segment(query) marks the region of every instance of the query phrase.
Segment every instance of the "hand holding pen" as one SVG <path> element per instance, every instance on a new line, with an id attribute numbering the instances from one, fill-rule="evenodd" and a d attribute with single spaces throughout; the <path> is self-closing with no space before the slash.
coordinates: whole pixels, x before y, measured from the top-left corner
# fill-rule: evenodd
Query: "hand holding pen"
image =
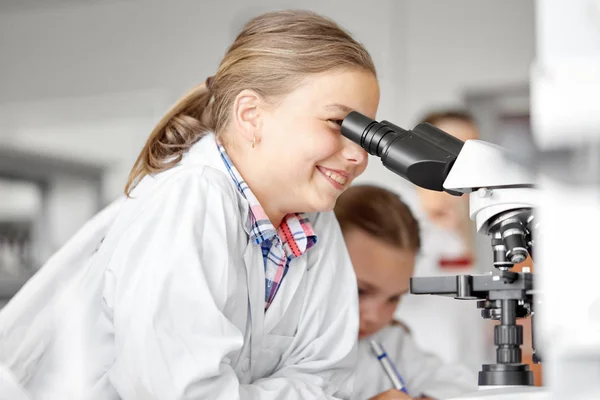
<path id="1" fill-rule="evenodd" d="M 369 399 L 370 400 L 412 400 L 414 399 L 405 393 L 395 389 L 391 389 L 387 391 L 379 394 Z"/>
<path id="2" fill-rule="evenodd" d="M 372 339 L 370 342 L 371 348 L 373 352 L 380 362 L 384 371 L 387 375 L 393 385 L 394 389 L 382 393 L 370 399 L 371 400 L 408 400 L 413 399 L 408 395 L 403 381 L 395 366 L 381 345 Z"/>

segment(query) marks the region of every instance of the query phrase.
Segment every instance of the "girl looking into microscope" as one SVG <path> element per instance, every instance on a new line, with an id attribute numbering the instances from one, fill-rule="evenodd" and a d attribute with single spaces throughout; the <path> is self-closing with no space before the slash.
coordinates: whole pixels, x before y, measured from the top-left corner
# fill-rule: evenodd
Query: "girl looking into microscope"
<path id="1" fill-rule="evenodd" d="M 337 198 L 367 166 L 367 152 L 341 135 L 339 123 L 353 109 L 374 119 L 380 97 L 374 64 L 366 49 L 332 21 L 307 11 L 280 11 L 257 16 L 246 25 L 227 52 L 215 75 L 183 97 L 156 126 L 135 163 L 126 190 L 127 198 L 89 225 L 52 259 L 0 315 L 0 335 L 7 353 L 1 352 L 33 398 L 121 399 L 125 400 L 174 399 L 348 399 L 351 393 L 358 319 L 356 282 L 341 232 L 332 211 Z M 77 295 L 36 298 L 37 293 L 53 293 L 62 282 L 58 273 L 70 268 L 79 273 L 68 286 Z M 31 306 L 36 304 L 52 303 L 44 316 Z M 53 350 L 55 341 L 65 344 L 61 352 Z M 83 317 L 73 321 L 72 311 Z"/>

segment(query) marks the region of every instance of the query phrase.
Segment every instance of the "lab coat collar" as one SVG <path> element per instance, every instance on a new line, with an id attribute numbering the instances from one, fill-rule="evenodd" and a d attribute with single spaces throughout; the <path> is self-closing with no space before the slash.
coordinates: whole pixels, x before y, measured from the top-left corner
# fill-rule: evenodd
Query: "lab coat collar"
<path id="1" fill-rule="evenodd" d="M 251 235 L 250 217 L 249 219 L 250 206 L 248 202 L 245 198 L 239 191 L 232 180 L 222 159 L 217 146 L 216 136 L 213 132 L 209 132 L 193 145 L 183 157 L 180 163 L 182 165 L 203 165 L 209 167 L 222 173 L 226 176 L 228 182 L 231 186 L 236 197 L 239 210 L 243 227 L 246 234 Z"/>

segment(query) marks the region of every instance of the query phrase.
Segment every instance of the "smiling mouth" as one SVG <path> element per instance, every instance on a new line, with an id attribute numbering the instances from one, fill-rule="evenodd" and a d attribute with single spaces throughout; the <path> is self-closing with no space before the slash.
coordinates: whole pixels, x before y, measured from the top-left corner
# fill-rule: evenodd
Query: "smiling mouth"
<path id="1" fill-rule="evenodd" d="M 339 189 L 343 189 L 348 182 L 349 178 L 342 174 L 332 170 L 322 167 L 316 167 L 335 187 Z"/>

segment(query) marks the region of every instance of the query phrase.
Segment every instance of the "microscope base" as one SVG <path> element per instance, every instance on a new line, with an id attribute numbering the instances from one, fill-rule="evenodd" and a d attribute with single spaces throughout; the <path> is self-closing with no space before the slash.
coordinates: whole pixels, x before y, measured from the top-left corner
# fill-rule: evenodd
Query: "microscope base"
<path id="1" fill-rule="evenodd" d="M 487 388 L 480 387 L 478 391 L 462 395 L 448 400 L 550 400 L 550 396 L 547 388 L 541 387 L 533 387 L 526 386 L 522 387 L 509 387 Z"/>
<path id="2" fill-rule="evenodd" d="M 479 372 L 479 386 L 533 386 L 534 382 L 533 372 L 529 370 L 529 366 L 525 364 L 488 364 L 482 366 L 482 371 Z"/>

